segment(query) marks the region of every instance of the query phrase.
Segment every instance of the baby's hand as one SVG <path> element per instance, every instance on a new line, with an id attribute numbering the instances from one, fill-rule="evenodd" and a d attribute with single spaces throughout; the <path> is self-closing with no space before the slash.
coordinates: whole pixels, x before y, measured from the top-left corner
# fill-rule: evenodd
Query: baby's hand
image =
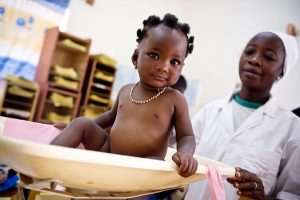
<path id="1" fill-rule="evenodd" d="M 176 152 L 178 153 L 173 154 L 172 158 L 174 162 L 178 165 L 179 169 L 178 170 L 178 174 L 183 177 L 187 177 L 193 175 L 196 171 L 198 166 L 198 162 L 197 161 L 192 155 L 181 152 Z"/>

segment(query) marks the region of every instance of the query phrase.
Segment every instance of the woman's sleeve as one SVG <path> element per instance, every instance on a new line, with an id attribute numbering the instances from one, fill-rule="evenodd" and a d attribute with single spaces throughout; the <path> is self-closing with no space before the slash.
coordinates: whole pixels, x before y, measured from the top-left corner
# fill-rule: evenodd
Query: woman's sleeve
<path id="1" fill-rule="evenodd" d="M 274 197 L 278 199 L 300 200 L 300 175 L 299 171 L 300 163 L 300 139 L 299 141 L 300 136 L 297 134 L 294 135 L 298 135 L 298 140 L 295 140 L 287 145 L 286 161 L 282 167 L 281 173 L 279 175 L 274 193 Z M 294 126 L 292 131 L 299 133 L 300 127 L 300 122 Z"/>

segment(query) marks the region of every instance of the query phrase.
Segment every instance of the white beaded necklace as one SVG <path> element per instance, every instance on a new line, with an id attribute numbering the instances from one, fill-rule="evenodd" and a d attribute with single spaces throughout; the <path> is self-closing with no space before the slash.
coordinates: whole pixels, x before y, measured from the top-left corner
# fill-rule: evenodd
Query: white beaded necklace
<path id="1" fill-rule="evenodd" d="M 161 89 L 158 89 L 158 93 L 154 96 L 146 100 L 141 101 L 137 100 L 134 100 L 133 97 L 133 91 L 135 87 L 139 82 L 137 82 L 137 83 L 133 85 L 130 91 L 130 97 L 131 101 L 137 104 L 144 104 L 149 102 L 156 98 L 157 98 L 169 87 L 164 87 L 164 88 L 160 90 Z"/>

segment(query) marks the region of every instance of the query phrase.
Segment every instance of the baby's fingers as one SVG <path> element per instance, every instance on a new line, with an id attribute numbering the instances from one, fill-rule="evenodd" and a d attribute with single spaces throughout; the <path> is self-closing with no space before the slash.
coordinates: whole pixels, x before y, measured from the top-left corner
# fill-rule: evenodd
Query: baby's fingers
<path id="1" fill-rule="evenodd" d="M 185 171 L 187 169 L 188 165 L 188 161 L 184 154 L 180 152 L 176 152 L 178 153 L 173 154 L 172 158 L 175 163 L 176 163 L 179 168 L 178 171 Z"/>
<path id="2" fill-rule="evenodd" d="M 187 158 L 182 156 L 180 157 L 181 163 L 179 167 L 179 171 L 183 173 L 184 173 L 189 170 L 189 162 Z"/>
<path id="3" fill-rule="evenodd" d="M 174 153 L 172 157 L 172 160 L 177 164 L 175 165 L 180 166 L 181 162 L 179 155 L 176 153 Z"/>
<path id="4" fill-rule="evenodd" d="M 198 168 L 198 161 L 197 160 L 193 158 L 193 167 L 191 171 L 191 175 L 195 174 Z"/>
<path id="5" fill-rule="evenodd" d="M 187 166 L 185 169 L 186 170 L 181 170 L 179 171 L 181 176 L 186 177 L 193 175 L 196 171 L 198 166 L 198 162 L 193 158 L 190 158 L 186 160 L 188 161 Z"/>

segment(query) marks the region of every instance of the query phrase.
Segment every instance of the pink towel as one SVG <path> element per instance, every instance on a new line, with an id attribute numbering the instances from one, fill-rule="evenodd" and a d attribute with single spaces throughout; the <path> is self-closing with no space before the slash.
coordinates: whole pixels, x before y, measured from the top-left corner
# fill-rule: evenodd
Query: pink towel
<path id="1" fill-rule="evenodd" d="M 28 121 L 10 118 L 5 118 L 3 133 L 3 135 L 15 138 L 20 139 L 28 140 L 37 142 L 42 143 L 48 144 L 59 134 L 60 130 L 56 128 L 52 125 Z"/>
<path id="2" fill-rule="evenodd" d="M 5 119 L 3 131 L 3 135 L 19 139 L 27 140 L 40 143 L 49 144 L 60 132 L 61 131 L 52 125 L 35 122 L 34 122 L 5 117 Z M 78 147 L 79 148 L 84 149 L 84 147 L 81 143 Z"/>
<path id="3" fill-rule="evenodd" d="M 207 170 L 206 174 L 207 176 L 210 193 L 211 200 L 226 200 L 225 190 L 224 187 L 221 175 L 217 167 L 207 166 Z"/>

